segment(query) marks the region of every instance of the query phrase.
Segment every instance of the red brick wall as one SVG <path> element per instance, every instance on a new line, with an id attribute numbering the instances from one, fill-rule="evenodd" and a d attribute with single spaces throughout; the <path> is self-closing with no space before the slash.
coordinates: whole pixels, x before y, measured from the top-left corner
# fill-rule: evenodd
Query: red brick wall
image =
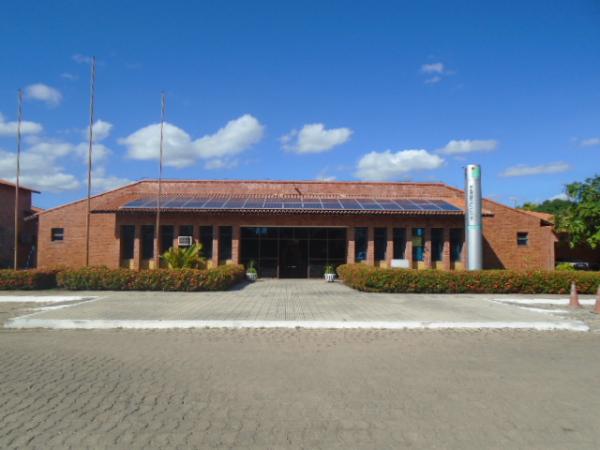
<path id="1" fill-rule="evenodd" d="M 531 269 L 535 268 L 552 269 L 554 264 L 554 236 L 550 227 L 541 227 L 539 219 L 520 211 L 486 200 L 483 208 L 494 216 L 484 218 L 484 268 Z M 296 187 L 305 195 L 333 195 L 337 193 L 350 196 L 403 197 L 418 197 L 444 198 L 459 204 L 463 195 L 462 191 L 435 183 L 412 184 L 408 183 L 328 183 L 314 182 L 304 183 L 246 182 L 199 182 L 165 182 L 163 190 L 166 194 L 202 195 L 208 192 L 216 194 L 297 195 Z M 187 213 L 163 213 L 161 223 L 165 225 L 233 225 L 235 235 L 239 226 L 304 226 L 387 227 L 464 228 L 464 219 L 457 216 L 421 216 L 355 215 L 254 215 L 221 213 L 212 215 Z M 39 264 L 43 267 L 56 265 L 81 266 L 85 260 L 85 209 L 87 204 L 83 201 L 45 212 L 40 216 L 39 233 Z M 155 224 L 154 214 L 130 213 L 92 214 L 90 254 L 91 264 L 119 267 L 120 248 L 118 238 L 119 226 L 125 224 Z M 92 199 L 92 209 L 110 209 L 136 197 L 152 195 L 156 189 L 156 182 L 140 182 Z M 53 226 L 65 228 L 65 237 L 63 242 L 50 242 L 50 230 Z M 517 246 L 517 235 L 519 231 L 529 232 L 529 244 L 526 248 Z M 350 230 L 348 238 L 350 254 L 353 247 L 353 234 Z M 372 254 L 372 241 L 367 255 Z M 238 246 L 234 239 L 234 255 Z M 217 249 L 215 245 L 212 253 L 217 254 Z"/>
<path id="2" fill-rule="evenodd" d="M 14 206 L 15 188 L 10 186 L 0 184 L 0 267 L 13 267 L 14 255 Z M 22 265 L 26 263 L 29 252 L 31 248 L 31 242 L 25 237 L 31 237 L 35 232 L 35 221 L 31 222 L 24 222 L 25 213 L 31 210 L 31 192 L 27 190 L 20 190 L 19 199 L 20 222 L 19 226 L 21 239 L 19 246 L 19 264 Z"/>
<path id="3" fill-rule="evenodd" d="M 60 208 L 52 210 L 40 216 L 39 224 L 38 251 L 38 267 L 60 266 L 79 267 L 85 265 L 86 225 L 86 202 L 82 201 Z M 95 265 L 106 265 L 110 267 L 117 267 L 119 248 L 119 242 L 115 233 L 115 214 L 92 214 L 90 225 L 90 264 Z M 64 228 L 64 241 L 51 241 L 51 228 Z"/>
<path id="4" fill-rule="evenodd" d="M 484 267 L 489 269 L 494 268 L 501 268 L 521 270 L 534 269 L 543 269 L 552 270 L 554 266 L 554 243 L 556 239 L 551 226 L 541 226 L 540 219 L 526 213 L 488 200 L 484 200 L 483 208 L 494 213 L 494 217 L 484 217 L 483 221 L 484 239 Z M 528 232 L 529 246 L 517 246 L 517 232 Z"/>

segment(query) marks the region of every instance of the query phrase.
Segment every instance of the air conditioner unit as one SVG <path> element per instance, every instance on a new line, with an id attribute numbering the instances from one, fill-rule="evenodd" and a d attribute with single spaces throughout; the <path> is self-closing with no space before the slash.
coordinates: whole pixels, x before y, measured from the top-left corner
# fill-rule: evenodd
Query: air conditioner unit
<path id="1" fill-rule="evenodd" d="M 188 247 L 192 246 L 193 242 L 193 237 L 191 236 L 178 236 L 177 240 L 179 248 L 180 247 Z"/>

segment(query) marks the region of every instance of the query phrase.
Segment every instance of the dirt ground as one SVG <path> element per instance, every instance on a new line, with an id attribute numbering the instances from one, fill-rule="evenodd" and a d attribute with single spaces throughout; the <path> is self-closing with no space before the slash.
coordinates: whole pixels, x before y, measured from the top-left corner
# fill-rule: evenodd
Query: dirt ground
<path id="1" fill-rule="evenodd" d="M 0 331 L 0 448 L 221 448 L 394 449 L 398 448 L 441 449 L 568 449 L 598 448 L 600 397 L 600 335 L 596 333 L 487 331 L 269 330 L 115 331 L 21 331 L 4 329 Z M 15 315 L 19 305 L 2 305 L 1 319 Z"/>

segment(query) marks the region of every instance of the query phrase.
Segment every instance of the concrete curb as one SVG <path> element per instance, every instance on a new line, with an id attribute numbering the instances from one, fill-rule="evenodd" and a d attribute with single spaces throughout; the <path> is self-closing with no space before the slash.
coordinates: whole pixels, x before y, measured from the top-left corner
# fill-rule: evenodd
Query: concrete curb
<path id="1" fill-rule="evenodd" d="M 430 330 L 493 329 L 502 329 L 546 331 L 570 331 L 585 332 L 589 331 L 589 327 L 580 321 L 551 321 L 529 322 L 435 322 L 413 321 L 382 322 L 370 321 L 259 321 L 227 320 L 82 320 L 46 319 L 36 319 L 24 317 L 8 320 L 4 328 L 19 329 L 35 328 L 58 329 L 62 330 L 71 329 L 138 329 L 142 330 L 163 329 L 188 329 L 211 328 L 246 329 L 275 328 L 286 329 L 300 328 L 309 329 L 370 329 L 413 330 L 426 329 Z"/>

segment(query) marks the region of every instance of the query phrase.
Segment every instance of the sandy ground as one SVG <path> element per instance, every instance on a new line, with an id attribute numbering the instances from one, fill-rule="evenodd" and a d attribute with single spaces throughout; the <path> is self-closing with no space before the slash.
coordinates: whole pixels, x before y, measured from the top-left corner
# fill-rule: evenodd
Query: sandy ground
<path id="1" fill-rule="evenodd" d="M 239 448 L 376 449 L 396 448 L 485 449 L 597 449 L 600 435 L 598 415 L 600 408 L 600 337 L 597 333 L 481 331 L 269 330 L 121 331 L 4 330 L 0 330 L 0 448 Z M 0 305 L 0 320 L 22 313 L 23 305 Z"/>

